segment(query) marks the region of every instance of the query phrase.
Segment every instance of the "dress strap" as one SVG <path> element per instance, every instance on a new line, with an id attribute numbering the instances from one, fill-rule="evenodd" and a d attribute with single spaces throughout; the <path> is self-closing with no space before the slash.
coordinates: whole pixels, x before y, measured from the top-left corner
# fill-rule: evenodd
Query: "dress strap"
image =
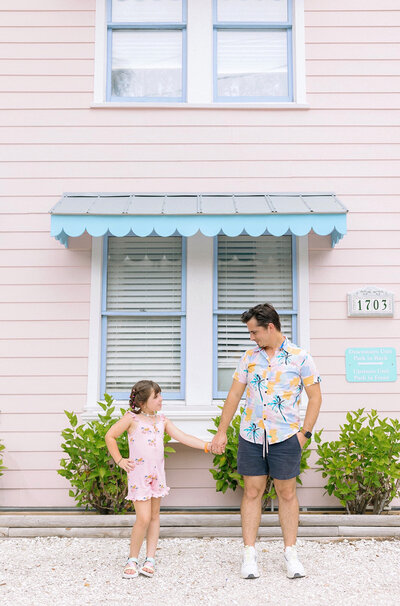
<path id="1" fill-rule="evenodd" d="M 125 414 L 127 415 L 131 415 L 134 419 L 135 418 L 138 416 L 131 410 L 127 410 Z"/>

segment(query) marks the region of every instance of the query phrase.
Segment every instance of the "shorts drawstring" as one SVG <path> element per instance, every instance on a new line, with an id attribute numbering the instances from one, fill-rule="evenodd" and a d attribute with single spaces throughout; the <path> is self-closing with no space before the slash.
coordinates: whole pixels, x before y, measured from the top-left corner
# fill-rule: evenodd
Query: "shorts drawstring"
<path id="1" fill-rule="evenodd" d="M 268 453 L 268 443 L 266 431 L 264 428 L 263 450 L 263 457 L 264 459 L 267 457 Z"/>

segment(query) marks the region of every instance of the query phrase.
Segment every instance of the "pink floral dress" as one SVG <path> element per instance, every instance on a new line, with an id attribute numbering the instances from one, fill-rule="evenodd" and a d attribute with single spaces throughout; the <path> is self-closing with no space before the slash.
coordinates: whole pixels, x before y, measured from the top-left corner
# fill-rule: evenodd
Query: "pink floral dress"
<path id="1" fill-rule="evenodd" d="M 163 414 L 156 415 L 155 422 L 145 416 L 129 411 L 125 414 L 131 415 L 134 420 L 134 430 L 128 434 L 129 450 L 129 457 L 135 464 L 134 469 L 128 472 L 128 494 L 126 498 L 133 501 L 144 501 L 154 498 L 164 497 L 168 494 L 170 489 L 166 485 L 166 480 L 164 466 L 164 431 L 166 419 Z"/>

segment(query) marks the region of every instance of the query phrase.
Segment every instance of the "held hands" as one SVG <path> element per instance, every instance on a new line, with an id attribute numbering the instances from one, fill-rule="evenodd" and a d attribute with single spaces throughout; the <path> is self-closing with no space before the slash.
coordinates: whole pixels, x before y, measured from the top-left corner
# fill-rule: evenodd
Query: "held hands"
<path id="1" fill-rule="evenodd" d="M 135 465 L 134 461 L 130 459 L 123 458 L 119 461 L 118 465 L 120 468 L 128 472 L 128 471 L 132 471 L 135 467 Z"/>
<path id="2" fill-rule="evenodd" d="M 221 454 L 225 452 L 225 448 L 227 443 L 227 436 L 225 432 L 217 432 L 212 441 L 209 448 L 211 453 L 216 454 Z"/>

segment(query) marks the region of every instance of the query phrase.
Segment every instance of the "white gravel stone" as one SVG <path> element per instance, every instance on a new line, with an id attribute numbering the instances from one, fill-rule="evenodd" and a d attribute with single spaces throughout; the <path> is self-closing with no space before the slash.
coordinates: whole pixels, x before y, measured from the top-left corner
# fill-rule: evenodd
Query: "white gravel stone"
<path id="1" fill-rule="evenodd" d="M 156 575 L 151 579 L 141 576 L 135 579 L 123 580 L 120 575 L 129 550 L 129 541 L 125 539 L 52 538 L 6 539 L 0 541 L 0 605 L 5 606 L 102 606 L 110 605 L 143 606 L 242 606 L 276 605 L 287 606 L 303 604 L 314 606 L 361 606 L 367 603 L 388 606 L 398 606 L 400 602 L 400 540 L 388 540 L 298 541 L 298 552 L 307 572 L 307 578 L 291 580 L 286 578 L 283 562 L 282 540 L 260 541 L 257 545 L 261 578 L 253 580 L 243 580 L 239 576 L 242 543 L 240 539 L 217 538 L 209 539 L 160 539 L 156 560 Z"/>

